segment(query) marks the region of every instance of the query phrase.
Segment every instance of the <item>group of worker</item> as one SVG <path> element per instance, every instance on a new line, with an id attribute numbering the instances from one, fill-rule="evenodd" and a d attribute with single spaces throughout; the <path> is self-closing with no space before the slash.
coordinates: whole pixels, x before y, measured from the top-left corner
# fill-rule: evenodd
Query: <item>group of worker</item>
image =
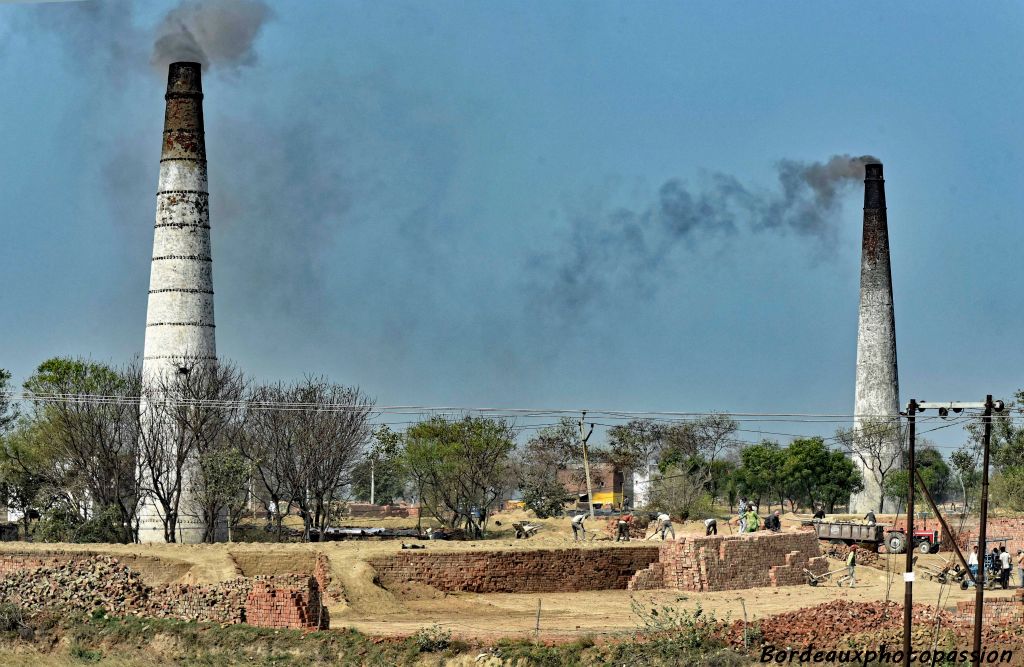
<path id="1" fill-rule="evenodd" d="M 1009 588 L 1012 569 L 1013 558 L 1004 545 L 993 549 L 986 559 L 987 571 L 985 575 L 988 580 L 994 579 L 997 584 L 1004 590 Z M 973 546 L 967 562 L 969 570 L 973 578 L 977 578 L 979 574 L 979 559 L 978 546 Z M 1016 556 L 1016 563 L 1020 588 L 1024 588 L 1024 550 L 1018 550 Z M 968 585 L 974 585 L 972 580 Z"/>
<path id="2" fill-rule="evenodd" d="M 751 533 L 762 529 L 774 532 L 781 532 L 781 519 L 779 511 L 775 511 L 763 520 L 758 514 L 757 508 L 744 497 L 739 500 L 738 520 L 740 533 Z M 630 532 L 635 520 L 633 514 L 625 512 L 616 520 L 615 541 L 630 541 L 631 537 Z M 668 535 L 674 540 L 676 536 L 671 517 L 664 511 L 656 516 L 656 530 L 650 537 L 660 532 L 663 542 Z M 580 512 L 571 517 L 570 522 L 574 541 L 585 541 L 587 532 L 584 523 L 589 514 L 585 512 Z M 706 518 L 704 522 L 706 536 L 718 535 L 717 518 Z"/>
<path id="3" fill-rule="evenodd" d="M 616 522 L 616 534 L 615 541 L 631 541 L 630 533 L 631 527 L 634 523 L 634 517 L 631 513 L 627 512 L 620 515 Z M 656 529 L 655 534 L 660 531 L 662 541 L 670 534 L 673 541 L 676 537 L 670 514 L 662 512 L 656 516 Z M 590 515 L 584 511 L 573 516 L 570 521 L 574 541 L 586 541 L 586 529 L 583 522 Z"/>
<path id="4" fill-rule="evenodd" d="M 743 496 L 738 503 L 738 515 L 739 533 L 755 532 L 762 528 L 762 521 L 759 515 L 757 506 L 751 503 Z M 775 532 L 781 531 L 781 521 L 780 512 L 777 510 L 764 519 L 763 524 L 763 529 Z"/>

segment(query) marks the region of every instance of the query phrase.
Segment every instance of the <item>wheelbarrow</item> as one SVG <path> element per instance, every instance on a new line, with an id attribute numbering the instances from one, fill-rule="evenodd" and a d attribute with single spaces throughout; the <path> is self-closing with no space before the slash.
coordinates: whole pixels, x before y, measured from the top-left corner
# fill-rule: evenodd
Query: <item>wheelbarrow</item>
<path id="1" fill-rule="evenodd" d="M 806 569 L 803 570 L 808 585 L 812 586 L 816 586 L 820 583 L 831 580 L 833 575 L 844 574 L 849 570 L 845 565 L 844 567 L 817 575 Z"/>

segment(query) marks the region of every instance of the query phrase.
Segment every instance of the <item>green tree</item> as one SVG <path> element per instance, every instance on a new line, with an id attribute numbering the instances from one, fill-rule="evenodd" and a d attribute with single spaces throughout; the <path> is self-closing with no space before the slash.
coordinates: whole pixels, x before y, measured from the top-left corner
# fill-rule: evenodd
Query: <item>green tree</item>
<path id="1" fill-rule="evenodd" d="M 768 506 L 770 510 L 772 500 L 777 500 L 781 506 L 787 494 L 787 480 L 784 474 L 786 454 L 777 442 L 766 440 L 758 444 L 745 447 L 740 451 L 740 465 L 736 473 L 737 483 L 742 494 L 754 500 L 759 506 L 763 497 L 768 497 Z"/>
<path id="2" fill-rule="evenodd" d="M 381 425 L 374 431 L 372 443 L 364 457 L 353 470 L 353 495 L 357 500 L 377 504 L 389 504 L 404 495 L 406 480 L 401 464 L 402 434 L 393 431 L 386 425 Z"/>
<path id="3" fill-rule="evenodd" d="M 414 425 L 406 432 L 403 461 L 406 470 L 416 486 L 422 507 L 445 525 L 454 528 L 465 528 L 472 534 L 480 536 L 486 526 L 488 513 L 515 485 L 511 456 L 515 448 L 514 433 L 507 421 L 468 416 L 455 422 L 438 416 Z"/>
<path id="4" fill-rule="evenodd" d="M 943 501 L 948 493 L 951 477 L 951 471 L 938 450 L 926 443 L 915 446 L 915 466 L 923 479 L 928 490 L 937 503 Z M 908 479 L 908 471 L 903 469 L 892 472 L 887 479 L 886 495 L 905 503 L 907 499 Z"/>
<path id="5" fill-rule="evenodd" d="M 120 370 L 107 365 L 81 359 L 53 358 L 42 363 L 23 385 L 31 396 L 32 406 L 27 417 L 34 422 L 50 453 L 46 459 L 54 465 L 42 473 L 54 490 L 65 495 L 67 509 L 79 512 L 82 523 L 102 517 L 114 517 L 112 526 L 98 533 L 116 535 L 119 542 L 133 541 L 140 487 L 137 479 L 139 432 L 137 426 L 139 377 L 137 369 Z M 104 400 L 94 400 L 92 396 L 103 396 Z"/>
<path id="6" fill-rule="evenodd" d="M 38 423 L 27 419 L 20 419 L 15 428 L 0 438 L 0 491 L 7 506 L 21 514 L 21 520 L 26 537 L 30 532 L 32 514 L 46 507 L 48 498 L 53 494 L 44 494 L 49 482 L 46 472 L 53 469 L 53 463 L 49 459 L 50 453 L 41 437 L 41 430 Z"/>

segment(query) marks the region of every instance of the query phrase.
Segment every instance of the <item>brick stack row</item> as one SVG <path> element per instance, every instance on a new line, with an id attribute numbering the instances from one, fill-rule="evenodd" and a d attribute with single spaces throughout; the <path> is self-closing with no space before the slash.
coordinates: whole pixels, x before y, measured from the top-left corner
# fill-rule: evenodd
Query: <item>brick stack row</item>
<path id="1" fill-rule="evenodd" d="M 501 592 L 571 592 L 589 590 L 626 589 L 630 578 L 637 572 L 658 559 L 659 548 L 654 545 L 637 547 L 536 550 L 532 551 L 446 552 L 402 552 L 369 560 L 383 586 L 416 582 L 426 584 L 443 591 L 465 591 L 482 593 Z"/>
<path id="2" fill-rule="evenodd" d="M 245 602 L 245 619 L 248 624 L 268 628 L 291 628 L 326 629 L 329 624 L 326 609 L 319 604 L 318 586 L 314 577 L 307 577 L 304 582 L 300 576 L 289 582 L 283 581 L 280 577 L 273 581 L 262 579 L 254 582 Z"/>
<path id="3" fill-rule="evenodd" d="M 663 573 L 663 586 L 671 589 L 695 591 L 717 591 L 769 586 L 797 585 L 805 582 L 804 568 L 818 575 L 827 571 L 826 559 L 821 556 L 819 542 L 814 534 L 805 530 L 788 533 L 774 533 L 766 532 L 737 536 L 688 537 L 677 541 L 664 543 L 660 548 L 659 565 Z M 630 584 L 638 590 L 653 588 L 657 569 L 652 567 L 649 572 L 638 573 Z"/>
<path id="4" fill-rule="evenodd" d="M 1017 589 L 1011 597 L 987 598 L 984 601 L 982 615 L 985 624 L 995 624 L 1002 623 L 1020 625 L 1024 622 L 1024 589 Z M 974 600 L 957 601 L 956 612 L 956 619 L 961 622 L 972 623 L 976 606 Z"/>

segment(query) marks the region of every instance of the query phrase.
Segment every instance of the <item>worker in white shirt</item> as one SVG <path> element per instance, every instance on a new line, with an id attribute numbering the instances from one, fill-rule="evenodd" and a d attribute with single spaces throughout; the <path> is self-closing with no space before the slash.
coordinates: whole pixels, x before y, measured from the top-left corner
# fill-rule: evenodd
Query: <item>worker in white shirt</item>
<path id="1" fill-rule="evenodd" d="M 586 540 L 586 530 L 583 521 L 587 518 L 588 514 L 586 513 L 580 513 L 571 518 L 571 525 L 573 533 L 573 538 L 574 542 L 580 539 Z"/>
<path id="2" fill-rule="evenodd" d="M 714 518 L 705 519 L 704 524 L 706 528 L 706 536 L 717 535 L 717 520 Z"/>
<path id="3" fill-rule="evenodd" d="M 968 568 L 972 576 L 973 580 L 969 585 L 974 585 L 974 583 L 977 579 L 979 567 L 978 546 L 972 547 L 972 552 L 968 557 Z"/>

